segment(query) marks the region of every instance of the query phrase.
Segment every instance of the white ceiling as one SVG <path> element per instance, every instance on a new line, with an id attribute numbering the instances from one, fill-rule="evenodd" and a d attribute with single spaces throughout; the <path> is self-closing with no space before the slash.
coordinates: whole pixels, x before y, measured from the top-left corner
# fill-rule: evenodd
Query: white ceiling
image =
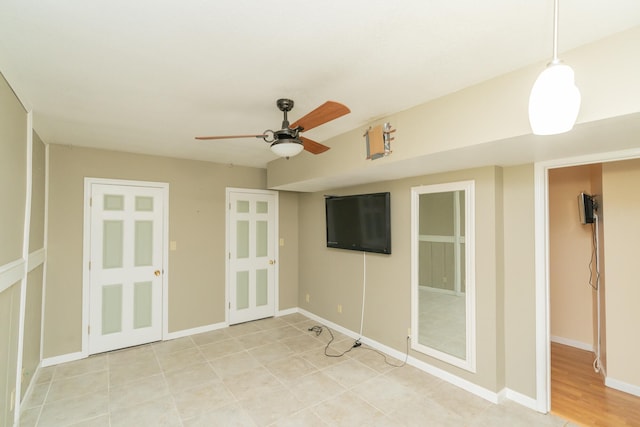
<path id="1" fill-rule="evenodd" d="M 329 99 L 347 104 L 353 113 L 304 134 L 318 142 L 386 116 L 490 78 L 551 57 L 553 0 L 405 0 L 401 1 L 383 0 L 246 0 L 224 1 L 114 0 L 107 2 L 76 0 L 3 0 L 0 4 L 0 70 L 34 111 L 34 127 L 45 142 L 213 161 L 259 167 L 276 158 L 261 139 L 247 139 L 201 142 L 193 140 L 196 135 L 254 134 L 279 127 L 283 116 L 274 103 L 279 97 L 293 98 L 296 104 L 289 118 L 294 120 Z M 640 0 L 562 0 L 560 7 L 560 53 L 640 24 Z"/>

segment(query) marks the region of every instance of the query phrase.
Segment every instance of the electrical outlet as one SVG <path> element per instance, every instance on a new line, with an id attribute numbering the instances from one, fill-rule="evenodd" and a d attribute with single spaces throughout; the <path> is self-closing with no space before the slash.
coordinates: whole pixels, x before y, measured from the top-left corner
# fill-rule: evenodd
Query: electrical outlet
<path id="1" fill-rule="evenodd" d="M 408 328 L 407 331 L 407 336 L 411 337 L 409 336 L 411 336 L 411 328 Z"/>
<path id="2" fill-rule="evenodd" d="M 279 241 L 279 246 L 282 247 L 286 244 L 285 243 L 284 238 L 280 238 Z"/>
<path id="3" fill-rule="evenodd" d="M 342 313 L 342 305 L 340 304 L 338 304 L 337 308 L 337 312 L 340 313 Z"/>
<path id="4" fill-rule="evenodd" d="M 310 301 L 310 295 L 307 293 L 305 297 L 306 302 L 309 303 Z"/>

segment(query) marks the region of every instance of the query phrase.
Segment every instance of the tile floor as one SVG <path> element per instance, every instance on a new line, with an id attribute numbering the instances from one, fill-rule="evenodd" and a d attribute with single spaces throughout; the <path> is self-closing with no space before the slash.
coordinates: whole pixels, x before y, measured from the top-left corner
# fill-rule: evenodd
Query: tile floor
<path id="1" fill-rule="evenodd" d="M 326 329 L 318 336 L 307 329 L 318 324 L 299 314 L 256 321 L 198 335 L 97 355 L 78 361 L 41 369 L 29 399 L 23 403 L 21 426 L 102 426 L 106 427 L 133 426 L 397 426 L 569 426 L 564 420 L 551 415 L 542 415 L 511 402 L 495 405 L 407 365 L 399 368 L 390 366 L 381 355 L 363 346 L 354 349 L 342 357 L 333 358 L 324 356 L 324 348 L 330 337 Z M 330 349 L 342 350 L 350 348 L 354 340 L 333 331 L 336 338 Z"/>

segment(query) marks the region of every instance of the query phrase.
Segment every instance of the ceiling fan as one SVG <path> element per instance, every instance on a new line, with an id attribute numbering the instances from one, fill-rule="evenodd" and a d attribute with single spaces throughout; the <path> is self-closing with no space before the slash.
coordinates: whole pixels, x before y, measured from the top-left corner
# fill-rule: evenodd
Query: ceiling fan
<path id="1" fill-rule="evenodd" d="M 293 109 L 294 101 L 289 99 L 278 99 L 276 103 L 277 107 L 283 112 L 284 116 L 281 129 L 279 130 L 265 130 L 262 134 L 215 136 L 200 136 L 194 138 L 200 140 L 209 140 L 243 138 L 262 138 L 265 142 L 269 143 L 272 151 L 279 156 L 287 158 L 292 157 L 300 153 L 303 149 L 313 154 L 319 154 L 331 148 L 299 135 L 301 133 L 307 131 L 351 112 L 345 105 L 329 100 L 293 123 L 289 124 L 287 113 Z"/>

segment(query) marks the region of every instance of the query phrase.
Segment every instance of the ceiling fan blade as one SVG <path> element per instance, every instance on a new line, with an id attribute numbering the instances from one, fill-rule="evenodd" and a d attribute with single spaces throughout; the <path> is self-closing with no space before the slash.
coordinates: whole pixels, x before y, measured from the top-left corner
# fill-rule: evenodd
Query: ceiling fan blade
<path id="1" fill-rule="evenodd" d="M 226 139 L 247 138 L 262 138 L 266 136 L 267 135 L 261 134 L 257 135 L 251 134 L 253 135 L 238 135 L 216 136 L 203 136 L 195 137 L 195 139 L 200 140 L 211 140 Z"/>
<path id="2" fill-rule="evenodd" d="M 292 130 L 297 127 L 302 127 L 303 131 L 307 131 L 325 123 L 338 118 L 346 114 L 350 113 L 350 109 L 344 105 L 333 101 L 328 101 L 298 120 L 289 126 Z"/>
<path id="3" fill-rule="evenodd" d="M 305 150 L 313 154 L 319 154 L 324 152 L 330 149 L 328 146 L 321 144 L 300 135 L 299 139 L 303 142 L 304 150 Z"/>

